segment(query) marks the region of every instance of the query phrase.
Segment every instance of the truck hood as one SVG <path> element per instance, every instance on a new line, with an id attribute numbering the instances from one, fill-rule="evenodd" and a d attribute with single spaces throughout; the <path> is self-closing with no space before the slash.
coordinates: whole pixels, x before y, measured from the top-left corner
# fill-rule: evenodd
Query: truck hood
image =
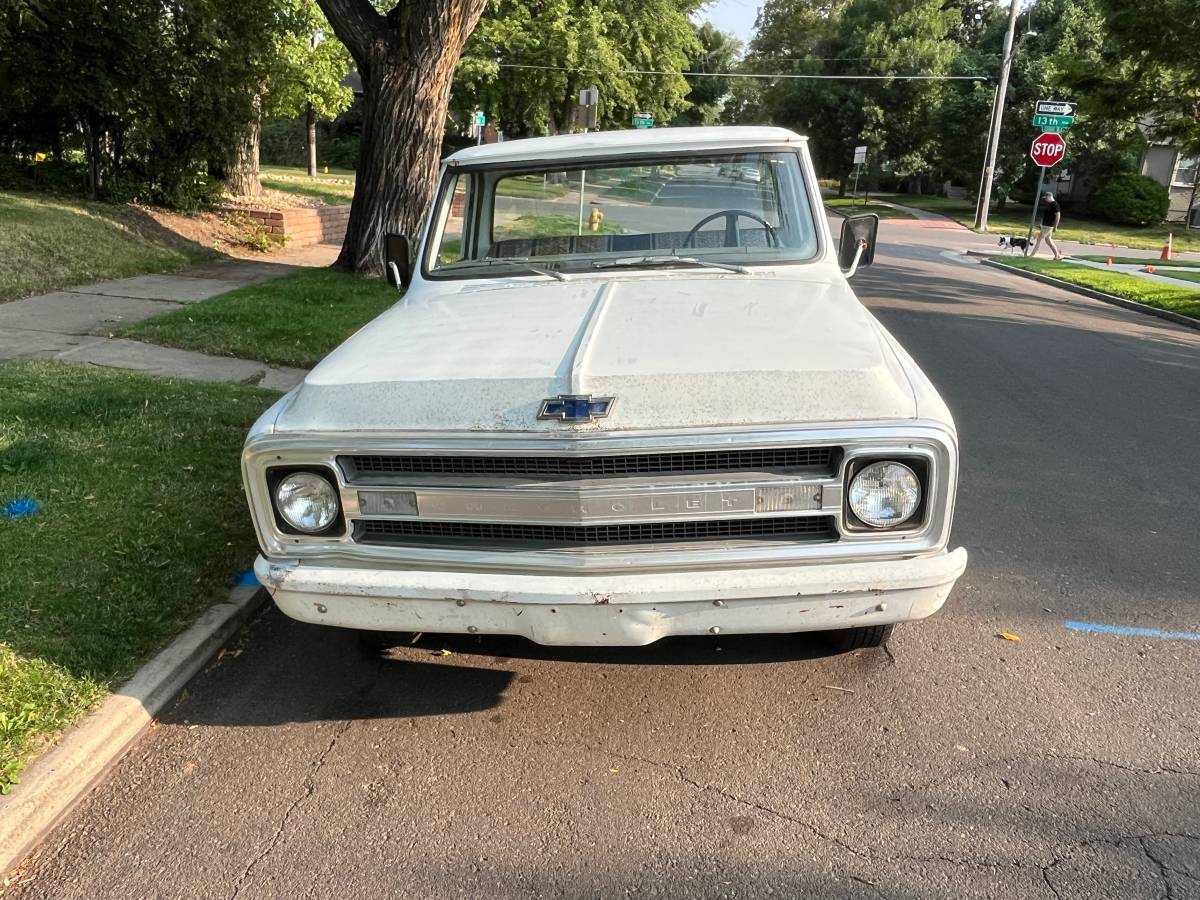
<path id="1" fill-rule="evenodd" d="M 539 282 L 523 280 L 455 282 L 448 286 L 425 284 L 350 338 L 310 373 L 276 420 L 275 431 L 408 430 L 538 432 L 602 431 L 904 419 L 916 417 L 914 390 L 885 332 L 859 302 L 841 277 L 820 269 L 807 279 L 777 275 L 654 274 Z M 573 425 L 536 419 L 543 399 L 561 394 L 583 394 L 616 398 L 609 416 L 593 423 Z"/>

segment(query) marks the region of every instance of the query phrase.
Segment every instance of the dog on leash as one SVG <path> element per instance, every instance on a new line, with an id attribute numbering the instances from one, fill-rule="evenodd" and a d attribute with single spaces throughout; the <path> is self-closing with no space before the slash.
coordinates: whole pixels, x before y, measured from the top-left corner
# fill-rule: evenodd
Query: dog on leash
<path id="1" fill-rule="evenodd" d="M 1028 253 L 1029 244 L 1029 240 L 1025 238 L 1002 236 L 999 239 L 999 246 L 1007 252 L 1011 252 L 1019 250 L 1024 254 Z"/>

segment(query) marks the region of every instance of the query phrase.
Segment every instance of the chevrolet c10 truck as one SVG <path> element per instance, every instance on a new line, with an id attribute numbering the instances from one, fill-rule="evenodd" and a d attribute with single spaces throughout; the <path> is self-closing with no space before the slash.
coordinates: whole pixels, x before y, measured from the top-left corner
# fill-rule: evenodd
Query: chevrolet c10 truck
<path id="1" fill-rule="evenodd" d="M 521 635 L 548 645 L 643 645 L 667 635 L 823 632 L 841 649 L 880 645 L 898 622 L 922 619 L 940 609 L 966 564 L 966 550 L 948 548 L 958 473 L 958 437 L 948 408 L 915 362 L 856 298 L 846 279 L 873 258 L 878 218 L 848 217 L 835 244 L 804 137 L 774 127 L 718 127 L 622 131 L 518 140 L 463 150 L 446 159 L 424 234 L 388 236 L 387 267 L 403 298 L 334 351 L 257 421 L 245 443 L 242 474 L 261 549 L 254 572 L 285 614 L 304 621 L 371 631 Z"/>

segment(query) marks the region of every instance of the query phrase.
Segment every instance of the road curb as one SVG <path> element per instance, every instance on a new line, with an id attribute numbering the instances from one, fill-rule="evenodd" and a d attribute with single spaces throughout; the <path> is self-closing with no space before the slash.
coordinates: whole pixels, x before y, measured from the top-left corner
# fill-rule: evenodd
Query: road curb
<path id="1" fill-rule="evenodd" d="M 1200 331 L 1200 321 L 1183 315 L 1143 304 L 1093 289 L 1073 284 L 1053 277 L 1016 268 L 990 258 L 982 258 L 982 264 L 1094 299 L 1134 311 L 1164 319 Z"/>
<path id="2" fill-rule="evenodd" d="M 55 747 L 31 763 L 10 795 L 0 798 L 0 874 L 8 874 L 93 789 L 133 745 L 158 714 L 252 614 L 266 602 L 267 593 L 256 585 L 236 585 L 226 601 L 209 607 L 195 623 L 137 671 L 130 680 L 68 732 Z"/>

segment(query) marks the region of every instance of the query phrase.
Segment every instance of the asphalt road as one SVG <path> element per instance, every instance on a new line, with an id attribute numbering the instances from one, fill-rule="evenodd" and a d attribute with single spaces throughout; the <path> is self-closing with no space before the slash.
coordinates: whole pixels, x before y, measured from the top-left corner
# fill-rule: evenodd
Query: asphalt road
<path id="1" fill-rule="evenodd" d="M 955 538 L 973 557 L 948 606 L 931 621 L 900 627 L 889 649 L 836 656 L 799 637 L 691 639 L 620 652 L 566 652 L 510 640 L 428 639 L 376 660 L 358 656 L 353 638 L 265 613 L 250 626 L 27 866 L 12 896 L 24 898 L 167 897 L 414 897 L 427 898 L 608 897 L 1110 898 L 1200 898 L 1200 642 L 1136 634 L 1075 631 L 1066 621 L 1173 632 L 1199 632 L 1200 334 L 943 256 L 973 237 L 909 224 L 886 225 L 878 264 L 856 278 L 855 288 L 939 385 L 956 416 L 964 450 Z"/>

